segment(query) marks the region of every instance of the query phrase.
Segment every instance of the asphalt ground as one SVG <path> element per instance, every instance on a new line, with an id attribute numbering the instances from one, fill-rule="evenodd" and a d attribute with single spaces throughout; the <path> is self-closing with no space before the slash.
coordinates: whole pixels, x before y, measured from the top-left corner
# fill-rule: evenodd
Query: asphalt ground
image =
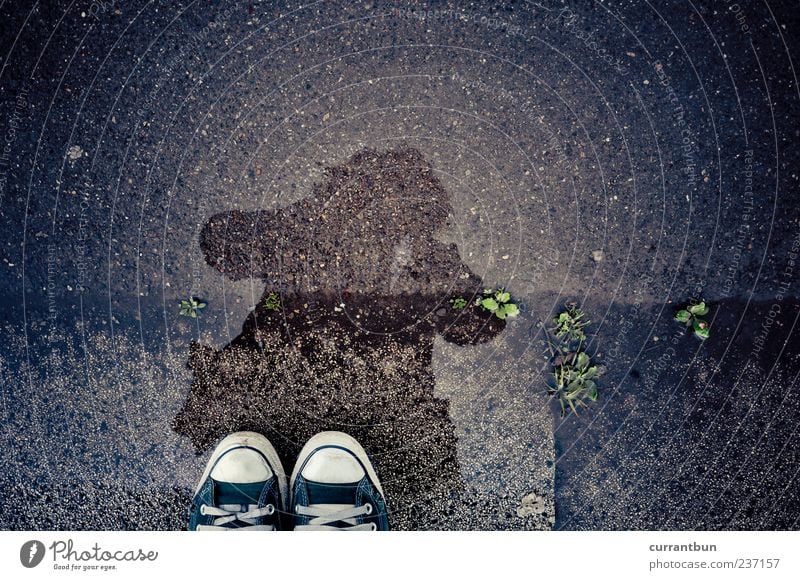
<path id="1" fill-rule="evenodd" d="M 461 3 L 154 1 L 0 2 L 0 322 L 4 331 L 0 349 L 0 527 L 4 529 L 182 529 L 189 496 L 215 441 L 232 429 L 260 429 L 275 443 L 288 470 L 303 441 L 320 428 L 348 431 L 363 441 L 384 480 L 394 529 L 797 529 L 800 524 L 798 280 L 800 248 L 798 154 L 797 9 L 785 2 L 527 2 Z M 543 329 L 566 303 L 577 303 L 591 320 L 587 350 L 604 369 L 596 402 L 566 417 L 546 391 L 550 359 Z M 523 312 L 503 322 L 473 304 L 484 288 L 506 288 Z M 673 319 L 678 308 L 703 299 L 709 306 L 710 337 L 703 342 Z M 178 303 L 192 295 L 208 304 L 197 319 L 180 316 Z M 463 311 L 451 307 L 457 296 L 469 302 Z M 265 306 L 274 292 L 279 308 Z"/>

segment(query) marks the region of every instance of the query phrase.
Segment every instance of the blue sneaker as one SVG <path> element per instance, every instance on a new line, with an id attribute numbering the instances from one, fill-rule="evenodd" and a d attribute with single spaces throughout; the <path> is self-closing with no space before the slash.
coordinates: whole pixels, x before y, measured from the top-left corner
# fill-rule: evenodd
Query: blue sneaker
<path id="1" fill-rule="evenodd" d="M 364 449 L 355 439 L 343 433 L 330 431 L 317 434 L 308 441 L 301 451 L 291 477 L 290 483 L 292 494 L 291 512 L 294 516 L 295 530 L 357 530 L 372 531 L 389 529 L 385 499 L 382 488 L 374 469 Z"/>
<path id="2" fill-rule="evenodd" d="M 233 529 L 266 530 L 280 529 L 280 513 L 285 511 L 288 492 L 286 476 L 278 455 L 271 443 L 262 435 L 252 432 L 238 432 L 225 437 L 214 450 L 194 495 L 189 512 L 188 530 L 229 530 Z"/>

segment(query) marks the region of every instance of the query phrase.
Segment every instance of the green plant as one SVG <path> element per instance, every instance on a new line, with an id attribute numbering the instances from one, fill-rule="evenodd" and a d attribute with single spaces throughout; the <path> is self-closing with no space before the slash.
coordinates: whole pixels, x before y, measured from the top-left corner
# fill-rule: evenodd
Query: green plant
<path id="1" fill-rule="evenodd" d="M 584 312 L 577 308 L 577 304 L 567 304 L 564 311 L 560 313 L 553 319 L 554 328 L 554 332 L 557 338 L 562 341 L 568 343 L 575 341 L 582 343 L 586 338 L 584 330 L 591 322 L 584 319 Z"/>
<path id="2" fill-rule="evenodd" d="M 561 408 L 561 416 L 565 416 L 567 406 L 577 415 L 577 406 L 587 407 L 586 401 L 595 402 L 598 397 L 598 390 L 595 379 L 602 374 L 602 367 L 592 365 L 589 355 L 584 352 L 570 352 L 558 358 L 552 374 L 553 382 L 548 387 L 549 394 L 557 397 Z"/>
<path id="3" fill-rule="evenodd" d="M 264 305 L 267 310 L 277 311 L 281 309 L 281 305 L 280 296 L 275 292 L 270 292 L 264 300 Z"/>
<path id="4" fill-rule="evenodd" d="M 467 305 L 467 301 L 463 296 L 459 296 L 450 300 L 451 305 L 454 310 L 463 310 Z"/>
<path id="5" fill-rule="evenodd" d="M 504 289 L 500 289 L 494 290 L 488 289 L 483 291 L 483 298 L 478 298 L 477 303 L 481 308 L 492 313 L 500 319 L 515 317 L 519 314 L 519 309 L 517 304 L 511 302 L 511 295 Z"/>
<path id="6" fill-rule="evenodd" d="M 708 322 L 701 317 L 705 316 L 710 310 L 703 300 L 698 303 L 687 307 L 678 311 L 675 316 L 675 320 L 685 324 L 688 327 L 692 327 L 696 336 L 703 340 L 707 339 L 710 334 L 710 327 Z"/>
<path id="7" fill-rule="evenodd" d="M 180 300 L 180 315 L 187 316 L 193 318 L 197 318 L 200 310 L 204 309 L 206 307 L 206 303 L 202 302 L 191 296 L 190 296 L 188 300 Z"/>
<path id="8" fill-rule="evenodd" d="M 551 339 L 547 327 L 540 322 L 540 326 L 544 329 L 551 355 L 552 370 L 548 383 L 547 393 L 557 398 L 560 405 L 562 418 L 569 408 L 577 415 L 579 406 L 588 407 L 587 402 L 597 401 L 598 395 L 598 388 L 596 380 L 603 373 L 603 367 L 593 364 L 590 356 L 583 350 L 586 337 L 585 330 L 589 323 L 584 314 L 575 304 L 566 304 L 565 309 L 552 319 L 552 331 L 556 338 L 555 342 Z"/>

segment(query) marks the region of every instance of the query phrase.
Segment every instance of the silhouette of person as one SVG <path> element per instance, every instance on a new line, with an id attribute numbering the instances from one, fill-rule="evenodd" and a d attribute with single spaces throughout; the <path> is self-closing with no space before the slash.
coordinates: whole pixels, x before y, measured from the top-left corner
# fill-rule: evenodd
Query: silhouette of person
<path id="1" fill-rule="evenodd" d="M 208 264 L 233 279 L 258 278 L 265 285 L 264 295 L 244 323 L 242 333 L 220 351 L 194 344 L 188 362 L 195 375 L 187 401 L 173 422 L 174 430 L 191 438 L 198 452 L 205 450 L 220 436 L 240 429 L 267 433 L 287 464 L 302 443 L 319 430 L 342 430 L 359 439 L 374 459 L 396 522 L 392 528 L 447 527 L 446 517 L 461 488 L 454 434 L 447 401 L 434 397 L 435 378 L 431 364 L 435 334 L 461 346 L 489 341 L 501 331 L 506 323 L 475 306 L 475 298 L 483 289 L 482 280 L 463 264 L 455 244 L 446 244 L 435 238 L 451 210 L 449 196 L 422 155 L 416 149 L 402 148 L 382 153 L 365 149 L 341 165 L 326 169 L 324 182 L 314 185 L 312 196 L 282 209 L 250 212 L 233 211 L 215 215 L 204 226 L 199 239 Z"/>

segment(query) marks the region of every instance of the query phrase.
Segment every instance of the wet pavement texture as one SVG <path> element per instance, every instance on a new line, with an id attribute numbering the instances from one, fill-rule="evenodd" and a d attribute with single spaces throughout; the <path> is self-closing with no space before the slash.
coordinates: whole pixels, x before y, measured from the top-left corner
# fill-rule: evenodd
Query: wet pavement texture
<path id="1" fill-rule="evenodd" d="M 1 302 L 0 529 L 183 529 L 190 495 L 215 442 L 231 430 L 258 429 L 276 445 L 287 470 L 307 438 L 323 428 L 347 431 L 364 443 L 384 483 L 394 529 L 797 529 L 800 525 L 800 347 L 796 327 L 800 311 L 800 200 L 798 192 L 800 93 L 794 65 L 800 16 L 789 3 L 557 2 L 460 3 L 152 1 L 22 2 L 0 3 L 0 221 Z M 605 368 L 596 403 L 564 418 L 546 391 L 550 359 L 541 325 L 572 301 L 590 318 L 588 352 Z M 672 318 L 679 307 L 702 298 L 710 305 L 711 337 L 703 342 Z M 520 317 L 500 321 L 473 303 L 485 288 L 506 288 L 521 307 Z M 208 303 L 197 319 L 179 316 L 178 303 L 192 295 Z"/>

